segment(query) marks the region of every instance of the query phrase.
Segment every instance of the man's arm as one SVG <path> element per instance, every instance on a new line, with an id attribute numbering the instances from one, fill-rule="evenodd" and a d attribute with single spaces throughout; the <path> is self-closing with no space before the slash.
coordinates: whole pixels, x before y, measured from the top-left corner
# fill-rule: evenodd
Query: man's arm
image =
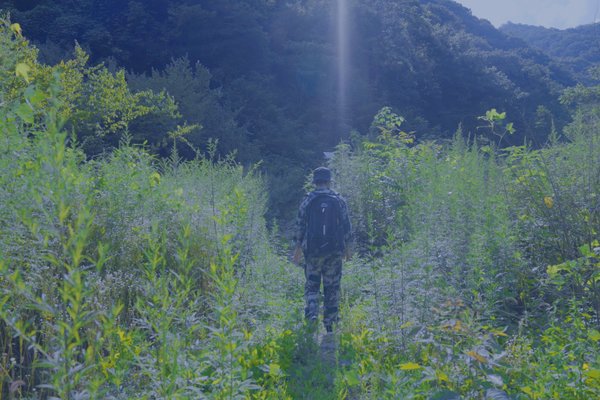
<path id="1" fill-rule="evenodd" d="M 299 208 L 296 220 L 295 227 L 294 237 L 295 247 L 293 256 L 292 261 L 297 264 L 299 264 L 301 260 L 302 254 L 302 246 L 304 239 L 306 231 L 306 210 L 307 206 L 310 201 L 310 195 L 307 195 L 303 200 Z"/>

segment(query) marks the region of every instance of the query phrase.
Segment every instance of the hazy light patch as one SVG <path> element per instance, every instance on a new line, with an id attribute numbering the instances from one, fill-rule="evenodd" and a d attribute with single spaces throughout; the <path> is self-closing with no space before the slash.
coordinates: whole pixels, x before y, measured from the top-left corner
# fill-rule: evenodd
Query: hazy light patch
<path id="1" fill-rule="evenodd" d="M 600 18 L 599 12 L 600 0 L 455 0 L 471 10 L 475 16 L 488 20 L 497 27 L 507 22 L 511 22 L 564 29 L 586 24 L 597 22 Z"/>
<path id="2" fill-rule="evenodd" d="M 337 57 L 338 91 L 337 95 L 338 121 L 341 136 L 346 128 L 347 116 L 348 85 L 349 51 L 349 23 L 348 25 L 349 12 L 347 0 L 337 0 Z"/>

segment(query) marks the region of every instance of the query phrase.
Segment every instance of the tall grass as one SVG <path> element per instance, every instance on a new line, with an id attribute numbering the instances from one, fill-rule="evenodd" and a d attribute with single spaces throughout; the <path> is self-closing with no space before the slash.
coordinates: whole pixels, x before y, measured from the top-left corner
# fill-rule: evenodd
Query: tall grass
<path id="1" fill-rule="evenodd" d="M 42 397 L 71 398 L 128 397 L 169 398 L 238 398 L 263 389 L 258 382 L 276 389 L 280 384 L 258 367 L 271 364 L 278 355 L 260 340 L 249 341 L 251 334 L 246 325 L 252 318 L 238 316 L 241 301 L 237 294 L 239 277 L 266 271 L 280 260 L 272 253 L 263 217 L 266 198 L 261 178 L 229 160 L 198 159 L 190 162 L 160 162 L 141 148 L 125 145 L 111 154 L 86 162 L 83 153 L 70 145 L 57 113 L 47 109 L 50 102 L 59 102 L 60 82 L 56 82 L 46 91 L 32 85 L 25 91 L 30 94 L 3 108 L 1 122 L 4 134 L 0 150 L 2 211 L 0 221 L 1 310 L 2 378 L 4 394 L 27 393 Z M 45 111 L 28 120 L 18 110 L 25 104 L 35 116 L 38 104 L 44 104 Z"/>
<path id="2" fill-rule="evenodd" d="M 336 170 L 338 189 L 347 196 L 358 236 L 362 241 L 361 256 L 348 265 L 345 272 L 345 312 L 340 354 L 353 362 L 339 377 L 342 392 L 364 398 L 425 398 L 424 393 L 471 398 L 499 395 L 529 398 L 585 398 L 598 395 L 598 355 L 595 350 L 598 339 L 598 256 L 591 250 L 598 247 L 598 215 L 597 198 L 600 160 L 594 150 L 598 145 L 598 124 L 580 115 L 566 130 L 566 137 L 538 150 L 523 146 L 501 149 L 466 141 L 460 132 L 446 145 L 427 142 L 413 145 L 412 138 L 385 119 L 374 119 L 381 132 L 378 141 L 355 144 L 353 152 L 344 144 L 336 152 L 330 166 Z M 550 373 L 526 368 L 527 364 L 548 366 Z M 563 349 L 544 355 L 547 348 Z M 524 367 L 531 374 L 516 372 Z"/>
<path id="3" fill-rule="evenodd" d="M 500 149 L 464 138 L 460 131 L 450 143 L 414 142 L 414 136 L 401 131 L 402 119 L 386 108 L 376 116 L 374 127 L 382 133 L 376 141 L 340 145 L 329 165 L 336 171 L 336 186 L 348 200 L 357 237 L 357 255 L 344 266 L 341 319 L 335 335 L 320 343 L 336 343 L 335 357 L 319 358 L 319 345 L 301 322 L 303 274 L 286 260 L 287 246 L 278 233 L 264 228 L 267 194 L 261 177 L 229 159 L 216 159 L 214 143 L 193 161 L 181 162 L 174 142 L 171 158 L 160 160 L 124 139 L 118 149 L 88 160 L 64 125 L 70 85 L 60 71 L 35 64 L 35 55 L 15 27 L 1 20 L 0 48 L 10 56 L 0 60 L 0 83 L 4 89 L 0 109 L 0 255 L 0 398 L 170 398 L 227 399 L 348 398 L 588 399 L 600 396 L 600 297 L 599 282 L 600 166 L 597 110 L 581 110 L 561 137 L 540 150 L 522 146 Z M 185 126 L 169 136 L 184 143 Z"/>

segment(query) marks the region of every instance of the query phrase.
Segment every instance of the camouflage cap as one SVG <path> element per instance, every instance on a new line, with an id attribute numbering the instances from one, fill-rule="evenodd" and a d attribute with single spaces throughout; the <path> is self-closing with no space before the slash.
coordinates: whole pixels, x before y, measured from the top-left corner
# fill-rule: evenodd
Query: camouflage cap
<path id="1" fill-rule="evenodd" d="M 328 168 L 324 167 L 320 167 L 316 169 L 315 169 L 313 173 L 313 183 L 317 184 L 318 183 L 327 183 L 331 181 L 331 172 Z"/>

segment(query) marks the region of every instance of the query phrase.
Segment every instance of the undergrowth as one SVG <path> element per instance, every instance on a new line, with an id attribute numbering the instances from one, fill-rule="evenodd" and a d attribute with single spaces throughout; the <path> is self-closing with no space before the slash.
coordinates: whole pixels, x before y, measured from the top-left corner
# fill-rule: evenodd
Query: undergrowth
<path id="1" fill-rule="evenodd" d="M 115 125 L 126 130 L 119 148 L 88 160 L 67 123 L 77 109 L 72 101 L 83 82 L 72 83 L 72 68 L 40 66 L 18 27 L 2 20 L 0 74 L 3 95 L 0 110 L 0 319 L 0 398 L 83 398 L 348 399 L 585 399 L 600 397 L 599 197 L 598 114 L 595 108 L 581 110 L 561 137 L 538 149 L 522 146 L 501 149 L 492 144 L 464 139 L 460 131 L 450 143 L 419 142 L 401 130 L 402 119 L 385 107 L 372 123 L 379 139 L 339 145 L 329 165 L 335 170 L 337 189 L 347 198 L 356 232 L 356 256 L 344 265 L 341 320 L 332 336 L 302 322 L 303 273 L 287 260 L 287 247 L 276 231 L 267 231 L 264 217 L 268 195 L 257 171 L 215 156 L 215 143 L 190 162 L 179 159 L 177 144 L 185 145 L 185 126 L 171 132 L 172 156 L 162 161 L 127 141 L 126 122 Z M 512 133 L 502 114 L 490 111 L 482 118 L 492 137 Z M 113 79 L 103 71 L 105 84 Z"/>

